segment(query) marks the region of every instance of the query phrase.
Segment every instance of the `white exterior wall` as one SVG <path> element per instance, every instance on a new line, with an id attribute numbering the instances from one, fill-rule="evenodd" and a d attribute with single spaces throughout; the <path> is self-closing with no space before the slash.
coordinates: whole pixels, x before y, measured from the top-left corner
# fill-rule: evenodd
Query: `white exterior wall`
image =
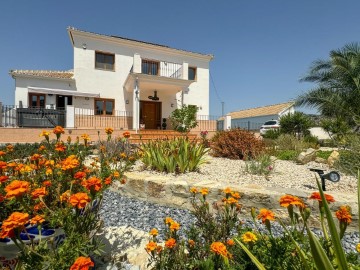
<path id="1" fill-rule="evenodd" d="M 285 110 L 279 114 L 279 118 L 282 116 L 286 115 L 290 113 L 293 114 L 295 112 L 295 108 L 296 107 L 292 106 L 291 107 Z"/>
<path id="2" fill-rule="evenodd" d="M 76 90 L 75 81 L 57 80 L 49 78 L 50 79 L 44 78 L 33 78 L 29 77 L 17 76 L 15 82 L 16 80 L 15 91 L 15 106 L 19 106 L 21 101 L 23 106 L 28 108 L 29 102 L 29 98 L 28 87 L 50 88 L 54 89 L 71 90 Z M 56 96 L 54 95 L 52 96 L 46 95 L 45 101 L 47 107 L 50 107 L 50 103 L 56 105 Z"/>
<path id="3" fill-rule="evenodd" d="M 133 105 L 133 101 L 132 92 L 127 92 L 123 87 L 126 80 L 133 65 L 133 60 L 134 54 L 139 54 L 141 58 L 177 63 L 181 65 L 185 62 L 188 66 L 197 68 L 197 80 L 190 85 L 188 93 L 184 95 L 184 103 L 198 106 L 202 108 L 198 113 L 200 115 L 209 115 L 209 61 L 188 55 L 162 50 L 160 47 L 152 49 L 136 46 L 117 44 L 115 40 L 111 41 L 87 36 L 80 33 L 73 35 L 74 45 L 74 77 L 75 77 L 78 91 L 100 94 L 100 98 L 111 98 L 115 99 L 115 110 L 126 111 L 132 111 Z M 181 92 L 177 93 L 175 98 L 174 93 L 166 93 L 166 91 L 158 91 L 158 95 L 162 104 L 162 117 L 167 117 L 175 109 L 181 105 Z M 95 51 L 107 52 L 115 54 L 115 67 L 114 71 L 103 70 L 95 69 Z M 149 91 L 142 91 L 140 82 L 139 86 L 141 95 L 141 100 L 150 100 L 146 97 L 153 94 L 153 90 Z M 125 104 L 125 100 L 129 100 L 129 104 Z M 175 107 L 170 107 L 172 102 Z M 82 48 L 86 43 L 86 49 Z"/>

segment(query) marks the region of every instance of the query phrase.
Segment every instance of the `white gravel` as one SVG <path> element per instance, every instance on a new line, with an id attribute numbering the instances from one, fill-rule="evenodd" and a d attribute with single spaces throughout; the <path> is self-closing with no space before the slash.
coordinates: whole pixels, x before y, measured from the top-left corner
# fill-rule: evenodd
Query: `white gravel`
<path id="1" fill-rule="evenodd" d="M 190 178 L 194 180 L 206 180 L 219 181 L 231 185 L 260 185 L 258 186 L 277 188 L 275 187 L 296 189 L 312 191 L 317 190 L 315 177 L 316 173 L 310 171 L 309 168 L 314 168 L 323 169 L 326 173 L 332 170 L 328 165 L 314 162 L 311 162 L 305 165 L 299 165 L 292 161 L 275 160 L 273 170 L 268 178 L 262 175 L 253 175 L 246 172 L 245 167 L 245 162 L 241 160 L 236 160 L 214 157 L 206 155 L 207 163 L 201 166 L 199 172 L 192 172 L 184 174 L 167 174 L 143 169 L 143 165 L 140 160 L 136 164 L 133 171 L 141 171 L 146 174 L 153 175 L 165 175 L 176 178 L 178 180 L 185 180 Z M 352 176 L 340 173 L 341 178 L 339 182 L 335 183 L 326 180 L 326 190 L 329 191 L 343 192 L 353 194 L 357 193 L 357 179 Z"/>

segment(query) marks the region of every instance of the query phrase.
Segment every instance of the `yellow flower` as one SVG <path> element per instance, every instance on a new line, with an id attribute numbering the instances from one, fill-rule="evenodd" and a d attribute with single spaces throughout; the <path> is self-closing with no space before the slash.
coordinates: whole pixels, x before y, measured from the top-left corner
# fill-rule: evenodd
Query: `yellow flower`
<path id="1" fill-rule="evenodd" d="M 44 130 L 40 133 L 39 137 L 49 137 L 50 133 L 50 132 Z"/>
<path id="2" fill-rule="evenodd" d="M 154 228 L 150 230 L 149 234 L 153 236 L 157 236 L 158 234 L 158 230 L 155 228 Z"/>
<path id="3" fill-rule="evenodd" d="M 180 224 L 174 221 L 174 223 L 173 221 L 170 225 L 170 230 L 172 231 L 176 231 L 180 229 Z"/>
<path id="4" fill-rule="evenodd" d="M 203 196 L 207 195 L 209 191 L 208 190 L 207 188 L 202 188 L 200 191 L 200 192 Z"/>
<path id="5" fill-rule="evenodd" d="M 191 187 L 190 190 L 190 192 L 194 194 L 198 193 L 198 189 L 195 187 Z"/>
<path id="6" fill-rule="evenodd" d="M 105 133 L 109 135 L 111 135 L 113 133 L 114 129 L 110 127 L 106 127 L 108 128 L 105 128 Z"/>
<path id="7" fill-rule="evenodd" d="M 359 254 L 360 252 L 360 243 L 358 243 L 356 247 L 356 249 L 358 252 Z"/>
<path id="8" fill-rule="evenodd" d="M 243 241 L 243 242 L 247 243 L 252 242 L 256 242 L 258 240 L 256 236 L 256 235 L 251 232 L 248 232 L 244 233 L 241 237 Z"/>
<path id="9" fill-rule="evenodd" d="M 226 194 L 231 194 L 232 192 L 230 188 L 228 187 L 226 188 L 222 191 Z"/>

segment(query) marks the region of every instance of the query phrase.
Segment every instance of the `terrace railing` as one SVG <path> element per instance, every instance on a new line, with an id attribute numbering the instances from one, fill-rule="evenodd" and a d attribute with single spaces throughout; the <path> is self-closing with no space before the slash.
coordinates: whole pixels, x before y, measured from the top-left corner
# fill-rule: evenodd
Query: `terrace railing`
<path id="1" fill-rule="evenodd" d="M 131 111 L 121 111 L 115 110 L 113 115 L 95 115 L 94 110 L 92 109 L 75 108 L 75 128 L 95 128 L 93 129 L 100 128 L 111 127 L 115 129 L 121 129 L 125 130 L 132 129 L 132 121 L 133 115 Z"/>
<path id="2" fill-rule="evenodd" d="M 144 74 L 159 76 L 173 78 L 179 79 L 182 78 L 183 72 L 182 64 L 170 62 L 162 61 L 158 61 L 152 60 L 142 59 L 142 68 L 141 72 Z"/>
<path id="3" fill-rule="evenodd" d="M 16 106 L 12 105 L 1 105 L 1 126 L 6 127 L 45 127 L 66 126 L 66 112 L 63 108 L 51 109 L 40 108 L 36 107 L 32 108 L 20 108 Z"/>

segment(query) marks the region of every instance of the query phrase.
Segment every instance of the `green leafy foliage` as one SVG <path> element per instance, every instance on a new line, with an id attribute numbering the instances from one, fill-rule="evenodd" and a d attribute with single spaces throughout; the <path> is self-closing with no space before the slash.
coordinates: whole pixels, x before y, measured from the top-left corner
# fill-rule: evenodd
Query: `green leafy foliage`
<path id="1" fill-rule="evenodd" d="M 302 136 L 309 134 L 308 128 L 309 129 L 313 124 L 313 122 L 310 117 L 306 115 L 302 112 L 293 112 L 295 113 L 290 113 L 285 115 L 280 118 L 280 132 L 286 134 L 290 134 L 299 138 Z"/>
<path id="2" fill-rule="evenodd" d="M 270 156 L 266 154 L 262 154 L 260 155 L 254 159 L 246 161 L 246 165 L 245 170 L 250 173 L 252 174 L 259 175 L 263 175 L 267 176 L 273 171 L 274 167 L 274 162 Z"/>
<path id="3" fill-rule="evenodd" d="M 282 160 L 288 160 L 295 161 L 297 158 L 300 152 L 301 151 L 293 150 L 280 150 L 276 152 L 276 155 L 277 159 Z"/>
<path id="4" fill-rule="evenodd" d="M 254 158 L 265 151 L 265 145 L 263 141 L 255 136 L 254 133 L 241 129 L 232 129 L 227 131 L 220 131 L 215 134 L 211 141 L 211 152 L 213 156 L 218 157 L 223 157 L 233 159 L 242 159 L 246 160 L 249 159 Z"/>
<path id="5" fill-rule="evenodd" d="M 198 110 L 199 109 L 195 106 L 191 105 L 183 105 L 182 107 L 173 111 L 170 116 L 170 120 L 172 125 L 175 130 L 181 132 L 185 133 L 190 131 L 193 127 L 194 129 L 198 124 L 196 118 L 196 114 Z"/>
<path id="6" fill-rule="evenodd" d="M 191 141 L 186 137 L 171 139 L 150 141 L 140 146 L 141 152 L 141 159 L 145 166 L 151 169 L 162 172 L 173 173 L 184 173 L 188 171 L 194 171 L 198 170 L 200 165 L 206 162 L 205 155 L 209 150 L 204 145 L 195 143 L 197 141 Z"/>
<path id="7" fill-rule="evenodd" d="M 266 131 L 267 132 L 263 134 L 262 137 L 265 138 L 269 139 L 273 139 L 273 140 L 278 138 L 279 137 L 281 133 L 280 129 L 270 129 Z"/>
<path id="8" fill-rule="evenodd" d="M 276 144 L 278 150 L 294 150 L 301 151 L 304 147 L 303 143 L 302 141 L 297 139 L 294 135 L 286 134 L 282 134 L 275 140 L 275 144 Z"/>
<path id="9" fill-rule="evenodd" d="M 324 151 L 320 150 L 316 152 L 316 156 L 324 159 L 327 160 L 333 151 Z"/>

